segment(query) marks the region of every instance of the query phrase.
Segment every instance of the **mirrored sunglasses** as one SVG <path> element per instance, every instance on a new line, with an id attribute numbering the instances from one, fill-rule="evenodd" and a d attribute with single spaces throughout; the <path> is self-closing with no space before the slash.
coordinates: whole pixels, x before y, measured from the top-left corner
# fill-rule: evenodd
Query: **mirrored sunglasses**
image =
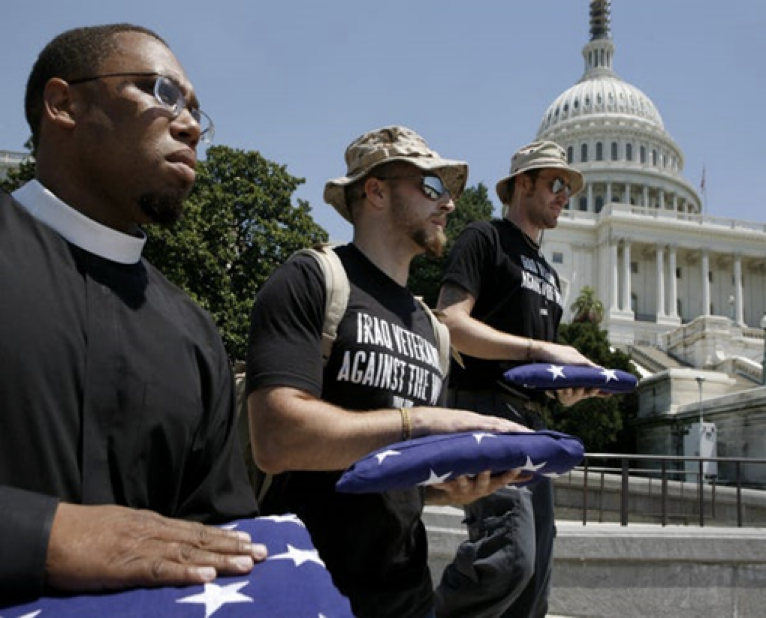
<path id="1" fill-rule="evenodd" d="M 557 194 L 563 190 L 568 198 L 571 194 L 571 186 L 564 179 L 560 177 L 556 177 L 554 180 L 549 182 L 549 187 L 552 193 Z"/>
<path id="2" fill-rule="evenodd" d="M 377 177 L 382 180 L 420 179 L 419 186 L 425 196 L 434 201 L 438 201 L 445 198 L 450 199 L 450 193 L 441 178 L 435 175 L 407 175 L 403 176 L 399 176 Z"/>

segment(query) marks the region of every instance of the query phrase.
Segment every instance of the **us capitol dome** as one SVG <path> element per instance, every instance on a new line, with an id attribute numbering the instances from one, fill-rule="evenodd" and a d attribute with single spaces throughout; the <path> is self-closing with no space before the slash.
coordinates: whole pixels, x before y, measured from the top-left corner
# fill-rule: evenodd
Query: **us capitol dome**
<path id="1" fill-rule="evenodd" d="M 666 131 L 659 111 L 650 98 L 638 88 L 622 80 L 612 68 L 615 49 L 610 30 L 610 4 L 608 0 L 590 2 L 590 40 L 582 50 L 586 70 L 579 81 L 556 98 L 544 112 L 536 138 L 554 141 L 566 148 L 569 161 L 585 174 L 588 188 L 569 208 L 598 213 L 610 201 L 691 213 L 701 213 L 701 202 L 698 193 L 681 175 L 684 165 L 683 152 Z"/>

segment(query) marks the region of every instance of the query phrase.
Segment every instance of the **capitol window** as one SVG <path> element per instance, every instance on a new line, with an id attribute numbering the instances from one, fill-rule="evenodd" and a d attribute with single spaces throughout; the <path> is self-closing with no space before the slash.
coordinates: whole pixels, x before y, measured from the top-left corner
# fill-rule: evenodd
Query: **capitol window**
<path id="1" fill-rule="evenodd" d="M 581 147 L 581 162 L 584 162 L 583 163 L 588 161 L 588 148 L 587 144 L 582 144 Z"/>
<path id="2" fill-rule="evenodd" d="M 598 161 L 602 161 L 603 159 L 603 145 L 601 142 L 597 142 L 596 147 L 596 160 Z"/>
<path id="3" fill-rule="evenodd" d="M 562 252 L 553 252 L 552 255 L 552 262 L 556 264 L 562 264 L 564 263 L 564 259 L 563 254 Z"/>

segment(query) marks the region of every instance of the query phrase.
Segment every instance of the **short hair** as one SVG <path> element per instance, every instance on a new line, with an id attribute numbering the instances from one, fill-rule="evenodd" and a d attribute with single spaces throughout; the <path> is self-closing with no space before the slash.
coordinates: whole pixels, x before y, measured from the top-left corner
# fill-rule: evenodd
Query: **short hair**
<path id="1" fill-rule="evenodd" d="M 507 201 L 509 205 L 512 200 L 515 189 L 516 183 L 518 176 L 514 176 L 516 177 L 511 178 L 508 185 L 508 197 Z M 538 168 L 534 168 L 523 172 L 521 174 L 528 176 L 534 183 L 537 179 L 541 170 Z"/>
<path id="2" fill-rule="evenodd" d="M 394 161 L 389 161 L 375 167 L 364 176 L 344 188 L 345 198 L 351 221 L 353 224 L 355 211 L 365 198 L 364 185 L 366 181 L 369 177 L 377 177 L 384 178 L 391 175 L 396 175 L 412 167 L 417 167 L 412 164 L 405 161 L 396 160 Z"/>
<path id="3" fill-rule="evenodd" d="M 43 94 L 45 86 L 50 79 L 57 77 L 65 79 L 88 76 L 98 71 L 102 63 L 115 49 L 114 35 L 126 32 L 137 32 L 154 38 L 167 47 L 167 43 L 156 33 L 146 28 L 126 23 L 120 23 L 74 28 L 60 34 L 50 41 L 40 53 L 28 78 L 25 96 L 25 115 L 32 133 L 32 144 L 35 151 L 38 144 L 43 105 Z"/>

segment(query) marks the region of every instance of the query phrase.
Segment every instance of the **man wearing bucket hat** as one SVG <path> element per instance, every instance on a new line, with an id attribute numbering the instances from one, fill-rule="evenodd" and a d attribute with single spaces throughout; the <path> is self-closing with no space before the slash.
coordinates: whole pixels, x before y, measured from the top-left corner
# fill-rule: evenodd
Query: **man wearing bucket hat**
<path id="1" fill-rule="evenodd" d="M 247 391 L 254 459 L 261 470 L 272 477 L 261 503 L 264 514 L 294 512 L 306 523 L 321 557 L 358 617 L 385 616 L 420 618 L 433 615 L 433 588 L 427 562 L 427 541 L 421 517 L 424 500 L 461 504 L 482 497 L 517 478 L 515 471 L 493 479 L 486 473 L 433 486 L 374 494 L 341 494 L 334 487 L 343 470 L 371 451 L 401 440 L 434 433 L 524 430 L 517 424 L 505 419 L 442 407 L 444 375 L 439 364 L 435 331 L 428 313 L 406 287 L 411 259 L 421 253 L 441 254 L 445 241 L 443 227 L 467 181 L 467 164 L 440 157 L 421 137 L 406 127 L 390 126 L 363 134 L 346 149 L 347 175 L 326 182 L 324 199 L 353 225 L 353 242 L 334 249 L 346 272 L 352 289 L 326 364 L 322 357 L 322 330 L 327 292 L 321 269 L 313 257 L 300 253 L 281 266 L 261 289 L 254 304 L 247 362 Z"/>
<path id="2" fill-rule="evenodd" d="M 453 362 L 447 405 L 506 417 L 535 430 L 545 428 L 541 415 L 547 396 L 513 389 L 503 382 L 503 373 L 513 366 L 533 362 L 594 365 L 574 348 L 555 343 L 563 308 L 558 277 L 544 257 L 539 246 L 545 230 L 556 227 L 559 215 L 571 196 L 583 189 L 583 174 L 567 165 L 564 149 L 552 142 L 540 141 L 522 147 L 512 156 L 510 173 L 497 183 L 497 193 L 503 205 L 503 219 L 471 223 L 460 235 L 451 252 L 437 305 L 451 333 L 453 345 L 462 353 L 462 367 Z M 436 594 L 437 617 L 543 617 L 546 613 L 551 571 L 554 530 L 552 487 L 548 479 L 527 488 L 505 488 L 465 507 L 470 539 L 461 545 L 453 563 L 447 566 Z M 594 389 L 568 389 L 556 392 L 560 402 L 566 406 L 599 393 Z"/>

